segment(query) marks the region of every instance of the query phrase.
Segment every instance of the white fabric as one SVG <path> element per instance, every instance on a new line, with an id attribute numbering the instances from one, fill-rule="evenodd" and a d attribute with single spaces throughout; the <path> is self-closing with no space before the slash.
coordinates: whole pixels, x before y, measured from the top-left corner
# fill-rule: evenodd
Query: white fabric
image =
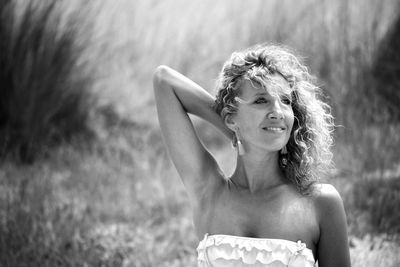
<path id="1" fill-rule="evenodd" d="M 217 267 L 221 266 L 228 267 L 249 266 L 254 267 L 258 266 L 279 267 L 283 266 L 302 267 L 312 267 L 316 266 L 312 251 L 306 247 L 306 244 L 300 241 L 296 242 L 282 239 L 274 239 L 252 238 L 228 235 L 210 235 L 206 234 L 203 240 L 199 244 L 197 248 L 198 256 L 198 267 L 207 267 L 212 266 Z"/>

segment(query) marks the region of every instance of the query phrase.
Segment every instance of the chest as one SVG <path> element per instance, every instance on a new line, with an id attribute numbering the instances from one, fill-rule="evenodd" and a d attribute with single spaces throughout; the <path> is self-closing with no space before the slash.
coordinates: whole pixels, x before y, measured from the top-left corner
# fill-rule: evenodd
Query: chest
<path id="1" fill-rule="evenodd" d="M 291 240 L 302 240 L 312 244 L 318 236 L 318 225 L 312 203 L 308 198 L 284 190 L 279 192 L 269 192 L 269 194 L 260 194 L 254 195 L 238 192 L 224 191 L 213 197 L 213 200 L 205 204 L 202 208 L 202 215 L 194 222 L 200 231 L 199 236 L 205 233 L 216 234 L 223 234 L 262 238 L 281 238 Z"/>

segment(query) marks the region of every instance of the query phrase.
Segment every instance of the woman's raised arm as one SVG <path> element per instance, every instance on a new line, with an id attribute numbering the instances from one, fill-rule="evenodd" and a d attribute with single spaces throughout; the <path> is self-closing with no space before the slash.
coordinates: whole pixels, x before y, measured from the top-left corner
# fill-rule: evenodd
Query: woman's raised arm
<path id="1" fill-rule="evenodd" d="M 219 170 L 217 164 L 213 158 L 201 143 L 197 136 L 192 123 L 188 115 L 190 113 L 200 117 L 211 123 L 227 136 L 231 138 L 232 132 L 226 126 L 221 118 L 213 109 L 214 98 L 204 89 L 183 75 L 172 69 L 166 66 L 159 66 L 155 72 L 153 82 L 158 115 L 159 122 L 166 146 L 173 161 L 190 196 L 193 196 L 202 191 L 201 189 L 213 179 L 207 179 L 212 176 L 211 174 Z"/>

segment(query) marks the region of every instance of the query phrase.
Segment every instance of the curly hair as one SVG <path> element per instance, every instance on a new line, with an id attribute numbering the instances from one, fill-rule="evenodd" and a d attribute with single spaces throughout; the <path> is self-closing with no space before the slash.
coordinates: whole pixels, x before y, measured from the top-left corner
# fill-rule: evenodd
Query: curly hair
<path id="1" fill-rule="evenodd" d="M 295 185 L 299 192 L 305 195 L 310 194 L 313 184 L 327 171 L 331 165 L 332 154 L 330 148 L 333 143 L 332 135 L 334 124 L 329 105 L 321 100 L 322 93 L 320 88 L 316 85 L 315 78 L 309 74 L 308 70 L 288 48 L 276 45 L 256 45 L 245 50 L 233 53 L 230 59 L 226 61 L 217 80 L 217 94 L 214 107 L 217 113 L 224 119 L 228 116 L 237 112 L 237 102 L 235 98 L 240 94 L 241 81 L 245 79 L 261 84 L 265 84 L 271 74 L 280 74 L 289 84 L 292 89 L 292 107 L 295 120 L 287 146 L 287 162 L 286 166 L 279 164 L 286 178 Z M 283 160 L 280 154 L 279 163 Z"/>

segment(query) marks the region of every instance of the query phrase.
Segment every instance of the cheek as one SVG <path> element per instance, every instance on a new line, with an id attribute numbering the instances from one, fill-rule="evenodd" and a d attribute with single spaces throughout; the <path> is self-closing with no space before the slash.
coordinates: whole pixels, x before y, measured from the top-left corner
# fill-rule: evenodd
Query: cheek
<path id="1" fill-rule="evenodd" d="M 243 107 L 237 114 L 236 120 L 238 124 L 239 124 L 244 128 L 254 128 L 254 124 L 256 124 L 265 119 L 265 111 L 252 109 L 245 107 Z"/>

